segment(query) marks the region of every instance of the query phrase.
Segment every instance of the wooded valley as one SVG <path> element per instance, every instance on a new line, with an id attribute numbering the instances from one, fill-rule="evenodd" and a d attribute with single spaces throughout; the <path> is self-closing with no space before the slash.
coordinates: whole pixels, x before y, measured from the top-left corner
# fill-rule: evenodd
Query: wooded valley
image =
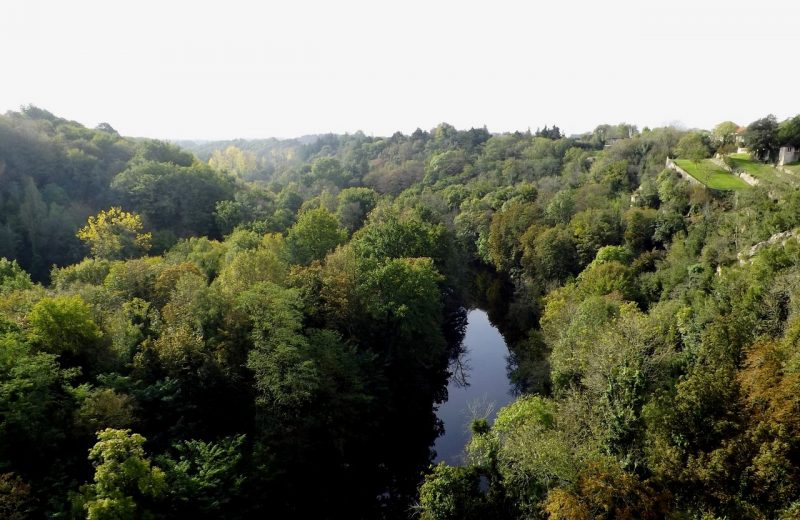
<path id="1" fill-rule="evenodd" d="M 449 125 L 386 137 L 328 134 L 295 139 L 175 143 L 122 136 L 107 122 L 91 129 L 31 105 L 0 117 L 0 518 L 186 518 L 659 519 L 799 518 L 800 502 L 800 234 L 800 166 L 776 164 L 782 146 L 800 150 L 800 115 L 780 122 L 771 115 L 743 127 L 727 121 L 708 131 L 605 124 L 588 133 L 565 137 L 557 126 L 497 135 L 484 128 L 459 130 Z M 463 465 L 434 464 L 433 442 L 443 431 L 435 409 L 446 400 L 450 361 L 459 354 L 467 310 L 479 302 L 510 345 L 508 371 L 517 395 L 492 421 L 476 415 Z M 713 184 L 709 168 L 718 176 L 759 181 Z M 676 158 L 696 183 L 664 165 Z"/>

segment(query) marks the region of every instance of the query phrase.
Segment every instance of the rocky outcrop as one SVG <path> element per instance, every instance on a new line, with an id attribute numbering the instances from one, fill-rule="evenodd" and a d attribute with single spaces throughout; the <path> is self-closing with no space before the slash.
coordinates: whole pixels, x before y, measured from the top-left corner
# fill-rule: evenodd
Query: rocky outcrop
<path id="1" fill-rule="evenodd" d="M 777 244 L 784 246 L 788 240 L 792 239 L 796 240 L 800 238 L 800 230 L 789 230 L 772 235 L 769 239 L 758 243 L 743 251 L 738 254 L 739 263 L 744 264 L 752 259 L 758 252 L 767 247 Z"/>

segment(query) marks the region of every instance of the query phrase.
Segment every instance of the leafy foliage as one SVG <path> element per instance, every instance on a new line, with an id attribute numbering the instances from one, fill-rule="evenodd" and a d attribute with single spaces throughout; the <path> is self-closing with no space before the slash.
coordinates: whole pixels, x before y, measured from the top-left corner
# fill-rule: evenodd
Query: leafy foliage
<path id="1" fill-rule="evenodd" d="M 0 429 L 0 517 L 152 518 L 167 517 L 407 518 L 412 504 L 422 518 L 792 518 L 798 511 L 800 444 L 797 343 L 800 296 L 800 194 L 790 181 L 727 193 L 689 184 L 664 167 L 667 157 L 684 157 L 687 168 L 706 168 L 712 149 L 724 155 L 739 143 L 740 128 L 726 121 L 711 132 L 605 124 L 584 135 L 565 137 L 558 127 L 494 135 L 484 128 L 460 131 L 448 124 L 384 138 L 358 134 L 297 139 L 191 144 L 197 156 L 171 143 L 123 138 L 107 124 L 91 130 L 34 107 L 0 116 Z M 435 407 L 445 399 L 449 363 L 460 351 L 466 307 L 484 307 L 510 346 L 509 375 L 520 395 L 494 418 L 476 417 L 463 466 L 432 465 L 432 444 L 441 431 Z M 770 116 L 750 124 L 744 138 L 762 160 L 795 140 L 796 118 L 780 122 Z"/>
<path id="2" fill-rule="evenodd" d="M 94 257 L 113 260 L 129 258 L 148 251 L 152 235 L 148 233 L 141 233 L 143 226 L 139 216 L 122 210 L 117 207 L 101 212 L 95 216 L 89 217 L 87 225 L 78 231 L 77 236 L 89 246 Z"/>
<path id="3" fill-rule="evenodd" d="M 150 460 L 145 456 L 143 445 L 145 440 L 140 434 L 133 434 L 128 430 L 117 430 L 108 428 L 98 433 L 98 441 L 89 453 L 89 460 L 93 462 L 95 467 L 94 483 L 83 486 L 80 497 L 76 497 L 76 507 L 80 506 L 85 510 L 87 519 L 136 518 L 148 515 L 147 506 L 148 499 L 158 498 L 165 490 L 165 476 L 161 469 L 152 465 Z"/>

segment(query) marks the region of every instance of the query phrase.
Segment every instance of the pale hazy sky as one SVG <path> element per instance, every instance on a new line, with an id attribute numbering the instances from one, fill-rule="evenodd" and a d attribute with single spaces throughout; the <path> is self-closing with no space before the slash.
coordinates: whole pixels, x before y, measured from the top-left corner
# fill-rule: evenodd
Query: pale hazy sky
<path id="1" fill-rule="evenodd" d="M 31 103 L 91 127 L 105 120 L 125 135 L 173 138 L 287 137 L 313 133 L 362 131 L 375 136 L 431 128 L 444 120 L 459 128 L 487 125 L 490 131 L 522 130 L 555 123 L 570 133 L 589 130 L 601 123 L 629 122 L 644 127 L 680 122 L 689 127 L 709 127 L 726 118 L 744 124 L 772 112 L 780 119 L 800 113 L 800 2 L 793 0 L 482 1 L 338 1 L 4 0 L 0 1 L 0 113 Z"/>

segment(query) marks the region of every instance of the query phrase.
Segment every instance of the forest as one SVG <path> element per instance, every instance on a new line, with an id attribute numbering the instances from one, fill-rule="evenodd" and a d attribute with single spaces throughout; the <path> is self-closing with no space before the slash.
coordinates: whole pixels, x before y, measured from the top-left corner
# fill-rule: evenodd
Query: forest
<path id="1" fill-rule="evenodd" d="M 108 122 L 91 129 L 32 105 L 0 116 L 0 517 L 74 519 L 244 518 L 595 519 L 800 519 L 800 167 L 774 165 L 782 146 L 800 147 L 800 115 L 781 121 L 770 115 L 743 126 L 726 120 L 710 130 L 604 124 L 585 134 L 567 136 L 556 126 L 511 133 L 448 126 L 383 137 L 326 134 L 301 138 L 177 143 L 121 136 Z M 446 400 L 452 360 L 460 354 L 467 310 L 481 302 L 509 345 L 508 369 L 516 396 L 493 420 L 476 415 L 462 465 L 435 464 L 434 440 L 443 433 L 436 409 Z M 738 189 L 715 189 L 666 167 L 669 158 L 732 169 L 743 163 L 761 181 Z"/>

